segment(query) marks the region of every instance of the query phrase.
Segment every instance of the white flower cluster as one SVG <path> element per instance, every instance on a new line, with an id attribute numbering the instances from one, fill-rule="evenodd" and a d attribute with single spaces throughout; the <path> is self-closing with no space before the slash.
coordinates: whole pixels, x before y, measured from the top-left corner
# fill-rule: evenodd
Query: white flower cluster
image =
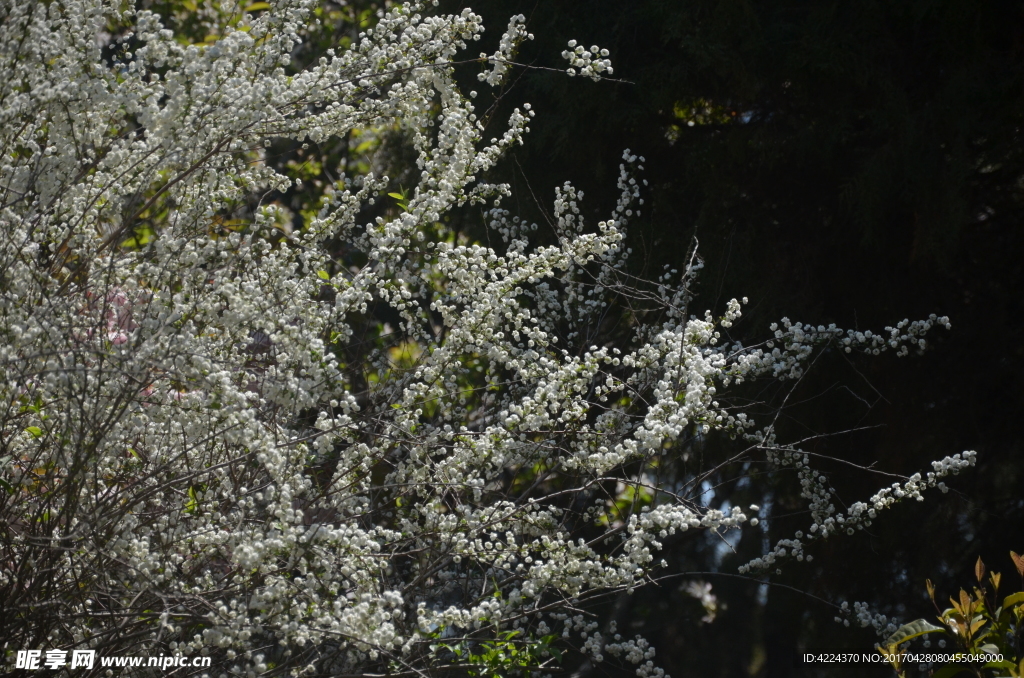
<path id="1" fill-rule="evenodd" d="M 514 59 L 516 50 L 524 40 L 534 40 L 534 35 L 526 31 L 525 24 L 526 19 L 523 14 L 512 16 L 509 22 L 508 27 L 501 39 L 498 50 L 494 54 L 489 56 L 485 53 L 480 54 L 481 60 L 485 60 L 493 66 L 490 72 L 483 72 L 478 75 L 478 80 L 487 82 L 492 87 L 500 85 L 504 80 L 510 62 Z"/>
<path id="2" fill-rule="evenodd" d="M 834 492 L 827 484 L 827 477 L 818 471 L 810 469 L 810 456 L 790 448 L 767 447 L 769 460 L 781 465 L 791 465 L 798 469 L 802 497 L 808 500 L 812 521 L 808 528 L 809 535 L 799 531 L 794 539 L 781 539 L 770 551 L 740 567 L 742 573 L 770 570 L 781 558 L 794 557 L 798 560 L 812 559 L 811 555 L 804 555 L 806 542 L 844 532 L 850 535 L 869 526 L 879 513 L 904 500 L 924 501 L 923 491 L 930 488 L 937 488 L 944 493 L 949 489 L 941 479 L 955 474 L 976 463 L 976 452 L 968 451 L 931 462 L 934 470 L 925 474 L 915 473 L 902 483 L 895 483 L 878 491 L 866 502 L 853 502 L 845 513 L 836 509 Z"/>
<path id="3" fill-rule="evenodd" d="M 569 50 L 562 51 L 562 57 L 570 62 L 570 66 L 566 71 L 569 76 L 582 75 L 596 81 L 600 80 L 602 73 L 612 75 L 614 70 L 608 57 L 609 53 L 607 49 L 601 49 L 595 44 L 588 49 L 582 45 L 578 44 L 576 40 L 570 40 L 568 44 Z"/>
<path id="4" fill-rule="evenodd" d="M 861 628 L 873 627 L 880 637 L 888 637 L 898 629 L 896 621 L 880 613 L 872 614 L 867 603 L 859 602 L 854 602 L 852 610 L 848 602 L 843 601 L 840 606 L 840 612 L 833 620 L 849 628 L 853 619 Z"/>
<path id="5" fill-rule="evenodd" d="M 640 636 L 629 639 L 623 639 L 620 634 L 615 633 L 613 637 L 613 642 L 605 643 L 604 650 L 611 656 L 622 659 L 636 666 L 635 673 L 640 678 L 668 678 L 663 669 L 655 665 L 653 659 L 656 654 L 655 648 L 645 639 Z"/>
<path id="6" fill-rule="evenodd" d="M 156 13 L 114 0 L 0 1 L 0 404 L 0 437 L 4 448 L 0 592 L 10 613 L 0 620 L 6 642 L 26 648 L 42 637 L 54 647 L 104 649 L 105 653 L 209 655 L 225 675 L 380 672 L 395 664 L 429 669 L 431 642 L 448 635 L 483 637 L 510 626 L 530 634 L 560 619 L 584 636 L 589 657 L 619 657 L 644 677 L 661 675 L 647 641 L 600 638 L 577 611 L 594 595 L 643 585 L 664 539 L 685 529 L 737 529 L 749 519 L 738 508 L 714 507 L 646 481 L 644 467 L 677 453 L 682 440 L 715 431 L 778 448 L 773 435 L 723 399 L 728 387 L 756 377 L 798 377 L 816 350 L 839 344 L 870 352 L 916 344 L 937 319 L 902 326 L 887 339 L 785 321 L 767 347 L 728 343 L 722 333 L 740 318 L 742 303 L 733 299 L 721 318 L 688 314 L 696 259 L 649 285 L 626 274 L 625 224 L 640 214 L 643 158 L 624 153 L 616 210 L 593 228 L 583 222 L 580 193 L 567 184 L 556 193 L 554 245 L 530 243 L 530 228 L 500 208 L 509 187 L 486 182 L 487 171 L 529 130 L 530 105 L 514 109 L 503 132 L 486 142 L 475 107 L 456 85 L 453 62 L 484 29 L 476 14 L 436 15 L 423 3 L 395 4 L 343 49 L 298 69 L 290 61 L 316 23 L 315 0 L 278 0 L 202 45 L 178 39 Z M 317 191 L 318 210 L 295 216 L 277 198 L 300 183 L 275 164 L 267 145 L 302 148 L 385 129 L 402 130 L 415 153 L 418 176 L 399 212 L 373 204 L 395 184 L 381 173 L 347 174 L 344 163 L 302 190 Z M 445 215 L 462 205 L 487 206 L 486 221 L 504 237 L 500 248 L 469 243 L 444 232 Z M 634 336 L 612 347 L 600 330 L 615 305 L 636 297 L 652 301 L 655 311 L 634 314 Z M 610 517 L 598 488 L 617 485 L 651 493 L 651 502 Z M 484 79 L 496 85 L 526 30 L 515 16 Z M 604 50 L 572 51 L 573 68 L 590 77 L 612 72 Z M 883 505 L 930 485 L 933 474 L 876 495 Z M 111 58 L 96 36 L 118 30 L 123 48 Z M 598 539 L 580 539 L 579 525 L 606 526 Z M 933 473 L 936 480 L 964 464 L 955 457 Z M 822 503 L 820 529 L 841 522 Z M 824 497 L 808 479 L 807 497 Z"/>

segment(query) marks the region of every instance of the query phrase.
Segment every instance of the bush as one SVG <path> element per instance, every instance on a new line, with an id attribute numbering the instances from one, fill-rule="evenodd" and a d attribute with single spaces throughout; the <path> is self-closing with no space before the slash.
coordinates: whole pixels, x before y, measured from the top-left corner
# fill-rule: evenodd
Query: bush
<path id="1" fill-rule="evenodd" d="M 214 674 L 410 674 L 421 671 L 528 672 L 551 668 L 566 648 L 632 665 L 639 676 L 658 675 L 649 643 L 598 627 L 589 606 L 610 592 L 630 591 L 650 580 L 663 539 L 689 529 L 728 531 L 755 520 L 740 506 L 712 508 L 694 490 L 650 478 L 683 448 L 714 433 L 740 441 L 731 462 L 753 459 L 796 472 L 812 518 L 807 533 L 784 541 L 744 570 L 775 569 L 785 557 L 803 558 L 808 541 L 866 527 L 879 511 L 922 492 L 974 462 L 973 453 L 952 456 L 842 512 L 805 451 L 779 440 L 771 417 L 760 424 L 728 395 L 753 379 L 797 380 L 820 350 L 909 353 L 943 318 L 901 323 L 879 335 L 783 321 L 764 343 L 746 347 L 728 335 L 742 308 L 734 299 L 719 316 L 689 314 L 697 256 L 654 282 L 630 277 L 624 235 L 627 222 L 640 216 L 643 158 L 624 153 L 615 212 L 589 230 L 579 215 L 580 194 L 568 183 L 556 192 L 548 246 L 530 240 L 534 229 L 501 207 L 510 187 L 485 181 L 489 169 L 528 132 L 533 113 L 526 103 L 485 143 L 497 122 L 479 114 L 456 80 L 455 63 L 484 27 L 476 14 L 435 15 L 418 2 L 394 6 L 362 32 L 321 32 L 322 9 L 310 0 L 202 6 L 202 43 L 167 28 L 161 15 L 115 0 L 3 1 L 0 29 L 0 223 L 0 388 L 3 477 L 0 487 L 0 624 L 10 660 L 22 648 L 94 649 L 103 655 L 210 655 Z M 495 53 L 478 58 L 486 85 L 501 86 L 526 30 L 514 16 Z M 605 52 L 571 45 L 565 55 L 573 71 L 597 79 L 612 72 Z M 449 226 L 456 212 L 484 221 L 499 245 L 470 244 Z M 404 147 L 415 156 L 409 189 L 382 173 Z M 345 144 L 339 164 L 314 170 L 300 151 Z M 321 56 L 301 51 L 302 40 L 345 33 Z M 300 189 L 316 203 L 296 211 L 284 203 Z"/>

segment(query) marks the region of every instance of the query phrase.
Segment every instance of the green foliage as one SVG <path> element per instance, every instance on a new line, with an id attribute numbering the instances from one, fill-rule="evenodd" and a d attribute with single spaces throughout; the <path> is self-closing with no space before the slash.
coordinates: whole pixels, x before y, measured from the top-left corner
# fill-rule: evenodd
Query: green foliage
<path id="1" fill-rule="evenodd" d="M 1000 598 L 1001 573 L 993 572 L 986 578 L 986 569 L 980 557 L 975 566 L 976 585 L 969 591 L 962 588 L 956 597 L 949 597 L 950 606 L 938 614 L 939 627 L 922 618 L 901 627 L 878 647 L 879 652 L 890 657 L 892 666 L 900 678 L 905 678 L 908 674 L 900 653 L 908 652 L 909 641 L 926 635 L 939 634 L 947 644 L 939 650 L 914 648 L 913 652 L 948 654 L 962 653 L 969 655 L 998 655 L 1001 659 L 985 663 L 951 662 L 932 668 L 931 678 L 952 678 L 959 675 L 975 676 L 979 678 L 1021 678 L 1024 674 L 1024 654 L 1021 650 L 1022 633 L 1024 629 L 1024 590 Z M 1011 551 L 1011 557 L 1024 585 L 1024 559 Z M 934 586 L 929 579 L 926 583 L 929 596 L 939 612 Z"/>
<path id="2" fill-rule="evenodd" d="M 551 670 L 553 666 L 561 664 L 562 652 L 555 644 L 557 636 L 549 634 L 539 638 L 526 637 L 518 630 L 501 631 L 493 639 L 481 640 L 466 638 L 445 640 L 431 645 L 435 660 L 440 665 L 458 665 L 466 669 L 468 675 L 481 678 L 504 678 L 511 675 L 530 676 Z M 441 632 L 434 632 L 433 637 L 440 637 Z"/>

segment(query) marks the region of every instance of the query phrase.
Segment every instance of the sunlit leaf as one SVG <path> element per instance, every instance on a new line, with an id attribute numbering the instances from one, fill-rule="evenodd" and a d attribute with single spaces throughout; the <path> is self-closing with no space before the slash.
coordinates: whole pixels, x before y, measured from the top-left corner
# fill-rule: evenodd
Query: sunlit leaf
<path id="1" fill-rule="evenodd" d="M 934 625 L 923 619 L 919 619 L 902 626 L 895 631 L 885 642 L 885 646 L 896 646 L 916 637 L 945 630 L 941 627 Z"/>
<path id="2" fill-rule="evenodd" d="M 1024 558 L 1012 551 L 1010 551 L 1010 556 L 1013 561 L 1018 572 L 1022 576 L 1024 576 Z"/>
<path id="3" fill-rule="evenodd" d="M 1024 591 L 1009 595 L 1004 599 L 1002 606 L 1004 610 L 1019 605 L 1024 604 Z"/>

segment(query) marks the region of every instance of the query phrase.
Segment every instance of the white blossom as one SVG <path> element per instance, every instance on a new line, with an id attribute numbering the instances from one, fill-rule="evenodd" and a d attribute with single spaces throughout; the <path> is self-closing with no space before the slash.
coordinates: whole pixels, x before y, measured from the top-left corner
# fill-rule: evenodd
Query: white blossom
<path id="1" fill-rule="evenodd" d="M 716 432 L 751 442 L 775 466 L 797 465 L 812 518 L 808 536 L 784 541 L 755 566 L 802 554 L 811 540 L 866 524 L 879 512 L 975 462 L 973 452 L 954 456 L 840 514 L 801 450 L 779 443 L 772 429 L 726 403 L 727 389 L 754 379 L 797 379 L 820 349 L 905 354 L 946 318 L 901 323 L 880 335 L 782 321 L 767 344 L 745 347 L 726 338 L 747 300 L 729 302 L 722 317 L 690 315 L 691 283 L 702 265 L 696 258 L 652 283 L 630 282 L 626 224 L 640 216 L 643 158 L 624 152 L 616 207 L 607 220 L 587 226 L 579 206 L 584 195 L 567 183 L 555 192 L 553 245 L 530 241 L 535 228 L 500 206 L 510 187 L 485 180 L 505 151 L 522 142 L 534 113 L 527 103 L 514 109 L 502 131 L 487 141 L 473 104 L 456 85 L 453 64 L 484 28 L 472 10 L 441 16 L 423 3 L 395 4 L 345 48 L 289 72 L 292 57 L 313 21 L 314 0 L 276 0 L 204 45 L 181 43 L 155 12 L 113 0 L 0 1 L 0 227 L 0 432 L 4 453 L 0 586 L 9 609 L 39 612 L 32 630 L 5 619 L 9 642 L 45 636 L 59 646 L 212 655 L 223 673 L 254 675 L 283 668 L 346 675 L 396 663 L 429 663 L 432 634 L 473 634 L 517 624 L 526 632 L 560 624 L 590 658 L 627 661 L 641 677 L 664 675 L 647 640 L 604 634 L 572 611 L 594 594 L 643 586 L 666 537 L 687 530 L 736 530 L 758 519 L 670 493 L 631 469 L 672 453 L 686 436 Z M 320 208 L 294 229 L 295 215 L 269 197 L 297 185 L 268 155 L 276 143 L 298 148 L 387 129 L 402 131 L 416 155 L 417 179 L 400 211 L 369 211 L 395 184 L 382 173 L 331 168 L 336 180 L 320 189 Z M 637 289 L 657 306 L 620 345 L 595 345 L 587 339 L 615 300 Z M 462 206 L 478 206 L 503 245 L 493 248 L 447 236 L 444 216 Z M 604 522 L 595 488 L 606 482 L 652 493 L 650 505 Z M 513 17 L 481 80 L 499 85 L 527 31 L 523 16 Z M 569 44 L 570 71 L 596 79 L 612 72 L 607 50 Z M 591 502 L 586 517 L 606 531 L 588 543 L 573 532 L 569 496 Z M 117 29 L 126 48 L 108 59 L 96 36 Z M 389 333 L 370 313 L 383 307 L 396 324 Z M 338 257 L 338 242 L 362 255 L 356 264 Z M 505 472 L 530 481 L 509 484 Z"/>

